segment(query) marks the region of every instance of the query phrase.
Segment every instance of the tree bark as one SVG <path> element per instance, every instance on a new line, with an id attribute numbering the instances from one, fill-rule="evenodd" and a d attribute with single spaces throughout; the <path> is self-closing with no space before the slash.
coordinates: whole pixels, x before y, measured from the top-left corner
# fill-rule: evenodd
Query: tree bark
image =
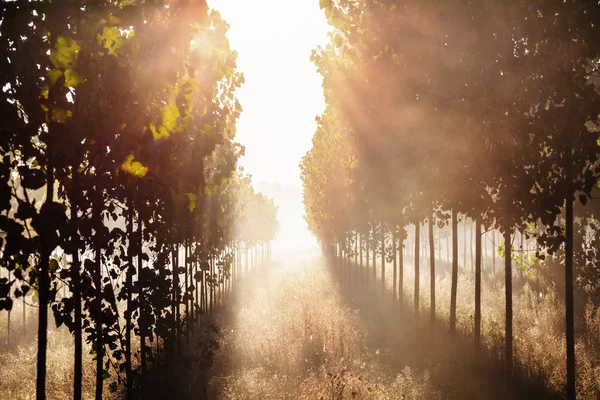
<path id="1" fill-rule="evenodd" d="M 393 226 L 392 229 L 392 247 L 391 252 L 392 250 L 393 264 L 393 296 L 395 302 L 397 299 L 397 278 L 398 280 L 397 271 L 397 266 L 396 245 L 396 233 L 395 226 Z"/>
<path id="2" fill-rule="evenodd" d="M 415 245 L 414 250 L 415 248 L 414 265 L 415 270 L 414 287 L 414 310 L 416 315 L 418 316 L 419 310 L 419 298 L 420 276 L 419 266 L 420 252 L 420 221 L 415 222 Z"/>
<path id="3" fill-rule="evenodd" d="M 473 272 L 474 267 L 474 263 L 473 244 L 473 224 L 470 224 L 469 227 L 469 244 L 470 262 L 471 262 L 470 266 L 471 268 L 471 272 Z"/>
<path id="4" fill-rule="evenodd" d="M 373 228 L 373 245 L 372 249 L 373 259 L 373 267 L 372 272 L 373 284 L 375 287 L 376 283 L 376 268 L 377 270 L 376 262 L 377 242 L 376 234 L 376 230 L 377 229 Z"/>
<path id="5" fill-rule="evenodd" d="M 369 258 L 369 237 L 367 237 L 367 239 L 365 243 L 366 253 L 366 264 L 364 274 L 365 272 L 365 282 L 368 287 L 369 279 L 369 272 L 368 274 L 370 261 Z"/>
<path id="6" fill-rule="evenodd" d="M 145 378 L 146 364 L 146 356 L 147 348 L 146 350 L 145 330 L 144 301 L 145 303 L 144 292 L 143 267 L 143 226 L 141 216 L 141 210 L 138 209 L 138 216 L 137 249 L 138 285 L 138 303 L 139 310 L 138 325 L 140 332 L 141 374 L 143 383 Z"/>
<path id="7" fill-rule="evenodd" d="M 475 221 L 475 313 L 474 340 L 476 352 L 480 352 L 481 330 L 481 269 L 482 265 L 481 242 L 481 227 L 480 216 L 476 214 Z"/>
<path id="8" fill-rule="evenodd" d="M 74 359 L 73 400 L 81 400 L 82 396 L 82 310 L 80 268 L 80 261 L 79 256 L 80 244 L 78 228 L 78 210 L 79 178 L 78 165 L 73 165 L 72 172 L 72 180 L 70 200 L 71 204 L 70 222 L 72 246 L 71 287 L 73 296 L 74 318 L 73 330 L 74 330 Z"/>
<path id="9" fill-rule="evenodd" d="M 512 332 L 513 311 L 512 306 L 512 261 L 511 256 L 512 252 L 511 235 L 510 228 L 505 227 L 504 232 L 505 254 L 505 305 L 506 309 L 505 314 L 505 363 L 507 375 L 512 375 L 512 355 L 513 351 Z"/>
<path id="10" fill-rule="evenodd" d="M 8 348 L 10 348 L 11 340 L 11 321 L 12 309 L 9 309 L 7 313 L 7 339 L 6 343 Z M 7 276 L 9 283 L 11 280 L 11 275 L 12 273 L 9 269 Z M 10 296 L 10 291 L 9 294 Z"/>
<path id="11" fill-rule="evenodd" d="M 188 251 L 187 240 L 183 243 L 184 249 L 183 261 L 184 267 L 184 298 L 183 300 L 185 304 L 185 320 L 186 338 L 189 331 L 189 325 L 188 327 L 190 314 L 189 299 L 189 292 L 188 294 L 189 282 L 188 275 L 190 271 L 189 269 L 188 260 L 189 262 Z"/>
<path id="12" fill-rule="evenodd" d="M 39 266 L 39 286 L 38 290 L 39 302 L 38 325 L 37 363 L 36 396 L 36 400 L 45 400 L 46 365 L 47 353 L 47 336 L 48 314 L 49 292 L 50 287 L 49 264 L 51 254 L 54 249 L 49 227 L 47 227 L 40 233 L 43 237 L 41 248 L 41 256 Z M 51 154 L 50 142 L 48 143 L 47 156 L 46 195 L 46 200 L 43 207 L 48 207 L 53 203 L 54 185 L 54 172 Z"/>
<path id="13" fill-rule="evenodd" d="M 398 272 L 399 276 L 398 289 L 398 295 L 400 308 L 402 311 L 403 305 L 403 290 L 404 278 L 403 274 L 404 264 L 404 254 L 403 254 L 405 235 L 400 231 L 398 262 Z"/>
<path id="14" fill-rule="evenodd" d="M 173 283 L 172 304 L 172 311 L 174 319 L 175 331 L 175 339 L 177 343 L 179 340 L 179 270 L 178 258 L 177 251 L 178 253 L 177 245 L 173 245 L 172 254 L 171 252 L 172 262 Z"/>
<path id="15" fill-rule="evenodd" d="M 496 242 L 497 244 L 495 230 L 496 229 L 492 230 L 492 275 L 496 276 L 495 275 L 496 259 L 496 257 L 497 247 Z"/>
<path id="16" fill-rule="evenodd" d="M 126 279 L 127 292 L 126 295 L 126 310 L 125 314 L 126 324 L 125 350 L 126 364 L 127 400 L 131 400 L 133 397 L 133 374 L 131 360 L 131 336 L 132 326 L 131 317 L 133 310 L 132 300 L 133 288 L 133 275 L 135 271 L 133 264 L 133 255 L 135 251 L 133 231 L 133 201 L 129 200 L 129 204 L 127 230 L 128 243 L 127 258 L 128 265 Z"/>
<path id="17" fill-rule="evenodd" d="M 381 289 L 383 295 L 385 292 L 385 232 L 383 222 L 381 225 Z"/>
<path id="18" fill-rule="evenodd" d="M 435 324 L 436 306 L 435 289 L 435 282 L 436 278 L 435 271 L 435 258 L 434 235 L 434 225 L 433 221 L 434 217 L 432 212 L 432 214 L 429 218 L 429 234 L 430 272 L 430 322 L 433 327 Z"/>
<path id="19" fill-rule="evenodd" d="M 565 259 L 565 309 L 566 325 L 567 377 L 567 396 L 568 400 L 575 400 L 576 396 L 575 346 L 574 327 L 574 300 L 573 277 L 573 174 L 571 156 L 571 148 L 568 148 L 566 160 L 566 193 L 565 197 L 566 205 L 565 213 L 566 217 Z"/>
<path id="20" fill-rule="evenodd" d="M 463 230 L 463 271 L 465 271 L 467 267 L 467 231 L 466 218 L 464 218 L 464 220 L 462 224 Z"/>
<path id="21" fill-rule="evenodd" d="M 98 224 L 94 238 L 94 254 L 95 252 L 94 269 L 95 300 L 96 328 L 96 387 L 95 396 L 96 400 L 102 400 L 103 392 L 104 370 L 103 364 L 104 354 L 103 320 L 102 315 L 102 269 L 101 252 L 102 244 L 100 235 L 102 234 L 100 226 L 103 225 L 101 217 L 101 208 L 99 203 L 97 203 L 95 214 L 100 219 L 95 223 Z M 97 195 L 101 198 L 101 194 Z"/>
<path id="22" fill-rule="evenodd" d="M 363 262 L 363 236 L 359 234 L 357 237 L 360 240 L 358 248 L 359 248 L 359 274 L 362 274 Z"/>
<path id="23" fill-rule="evenodd" d="M 453 208 L 451 219 L 452 241 L 452 266 L 451 289 L 450 317 L 449 326 L 450 333 L 454 334 L 456 330 L 456 313 L 457 291 L 458 263 L 458 231 L 457 212 Z"/>

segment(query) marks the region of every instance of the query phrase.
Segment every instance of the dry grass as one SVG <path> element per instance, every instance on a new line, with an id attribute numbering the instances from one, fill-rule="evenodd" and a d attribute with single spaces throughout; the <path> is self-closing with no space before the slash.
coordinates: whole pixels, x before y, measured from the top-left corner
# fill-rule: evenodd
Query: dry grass
<path id="1" fill-rule="evenodd" d="M 300 267 L 277 267 L 253 281 L 245 282 L 236 294 L 236 298 L 230 309 L 234 310 L 232 315 L 225 312 L 215 320 L 229 329 L 221 337 L 221 350 L 217 353 L 211 373 L 210 390 L 214 398 L 233 399 L 439 399 L 439 394 L 429 383 L 427 372 L 417 373 L 406 368 L 395 374 L 385 362 L 385 350 L 370 346 L 360 310 L 349 306 L 343 298 L 336 283 L 323 265 L 314 261 Z"/>
<path id="2" fill-rule="evenodd" d="M 563 392 L 566 380 L 565 304 L 558 296 L 555 287 L 546 287 L 543 294 L 535 291 L 533 282 L 522 282 L 516 273 L 513 277 L 513 317 L 514 361 L 522 378 L 555 392 Z M 600 307 L 588 303 L 584 319 L 576 326 L 577 395 L 581 399 L 600 399 Z M 495 276 L 490 271 L 491 260 L 485 260 L 489 268 L 484 271 L 482 285 L 482 344 L 489 355 L 501 363 L 503 358 L 505 307 L 504 276 L 499 259 Z M 459 270 L 457 297 L 457 330 L 467 341 L 473 338 L 475 305 L 474 274 L 467 268 Z M 437 269 L 443 271 L 436 280 L 436 310 L 437 324 L 448 327 L 451 285 L 448 265 L 437 260 Z M 421 261 L 420 309 L 423 314 L 429 315 L 430 300 L 429 295 L 429 264 Z M 412 307 L 414 287 L 414 267 L 408 259 L 405 265 L 404 299 Z M 386 264 L 386 288 L 391 292 L 393 276 L 391 264 Z M 376 275 L 380 278 L 380 259 Z"/>
<path id="3" fill-rule="evenodd" d="M 12 316 L 12 345 L 8 348 L 4 347 L 0 352 L 0 400 L 26 400 L 35 398 L 37 353 L 36 324 L 37 313 L 35 308 L 31 307 L 27 308 L 29 322 L 24 332 L 21 320 L 15 316 L 21 316 L 21 303 L 16 301 Z M 59 329 L 52 327 L 53 322 L 50 322 L 51 326 L 48 331 L 47 366 L 46 391 L 48 400 L 61 400 L 73 398 L 73 358 L 74 346 L 72 336 L 67 329 L 63 327 Z M 83 356 L 83 399 L 93 399 L 95 392 L 95 362 L 90 354 L 90 346 L 84 343 Z M 115 379 L 111 378 L 105 381 L 104 393 L 107 400 L 118 396 L 109 392 L 108 385 Z M 0 324 L 0 330 L 6 331 L 7 324 L 5 317 Z"/>
<path id="4" fill-rule="evenodd" d="M 391 299 L 392 267 L 387 265 L 386 281 L 389 291 L 381 297 L 379 283 L 367 289 L 354 274 L 351 285 L 343 285 L 322 262 L 310 260 L 299 264 L 293 261 L 258 272 L 244 279 L 235 289 L 233 297 L 208 320 L 221 328 L 216 335 L 200 336 L 184 344 L 184 350 L 176 361 L 159 371 L 158 385 L 169 384 L 166 398 L 191 399 L 398 399 L 551 398 L 551 392 L 562 392 L 565 380 L 564 306 L 552 289 L 541 296 L 528 285 L 514 289 L 514 329 L 516 381 L 504 382 L 498 368 L 502 362 L 504 335 L 504 290 L 502 276 L 484 275 L 482 295 L 482 338 L 485 351 L 484 361 L 476 359 L 472 347 L 474 300 L 474 282 L 471 272 L 461 271 L 458 282 L 457 337 L 446 336 L 450 298 L 450 277 L 441 273 L 436 282 L 436 329 L 433 334 L 428 324 L 429 296 L 429 266 L 422 265 L 420 319 L 409 312 L 402 315 Z M 584 319 L 577 327 L 577 380 L 578 399 L 600 399 L 600 307 L 588 305 Z M 31 399 L 35 392 L 35 339 L 26 339 L 23 345 L 0 353 L 0 399 Z M 72 338 L 65 329 L 50 332 L 48 356 L 48 399 L 66 399 L 72 397 Z M 94 389 L 94 361 L 84 352 L 84 396 L 91 399 Z M 412 309 L 413 278 L 412 265 L 406 263 L 404 288 L 406 309 Z M 206 344 L 216 337 L 220 349 L 211 357 L 214 346 Z M 440 261 L 438 268 L 442 272 L 446 268 Z"/>

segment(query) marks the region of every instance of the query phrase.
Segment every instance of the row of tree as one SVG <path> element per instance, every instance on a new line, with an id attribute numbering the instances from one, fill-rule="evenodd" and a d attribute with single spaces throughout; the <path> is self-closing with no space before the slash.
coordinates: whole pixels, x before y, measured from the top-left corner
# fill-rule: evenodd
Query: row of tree
<path id="1" fill-rule="evenodd" d="M 419 230 L 422 222 L 428 222 L 429 240 L 433 242 L 433 226 L 450 224 L 452 240 L 452 274 L 450 330 L 455 331 L 458 264 L 458 219 L 465 217 L 475 221 L 475 297 L 475 344 L 480 346 L 481 246 L 482 231 L 492 228 L 499 230 L 504 238 L 506 307 L 505 362 L 509 373 L 512 366 L 512 236 L 519 231 L 539 243 L 538 258 L 548 256 L 564 266 L 566 315 L 567 391 L 569 399 L 575 399 L 574 320 L 573 305 L 574 203 L 585 205 L 591 199 L 600 175 L 598 136 L 600 64 L 600 5 L 593 1 L 571 0 L 560 2 L 511 2 L 488 0 L 448 2 L 433 0 L 414 2 L 399 0 L 320 0 L 332 29 L 329 44 L 314 51 L 312 58 L 322 75 L 327 108 L 318 119 L 312 147 L 301 163 L 307 223 L 323 244 L 334 244 L 347 254 L 355 254 L 356 244 L 373 237 L 378 243 L 390 234 L 394 258 L 406 237 L 406 226 L 415 225 L 415 307 L 418 312 L 419 280 Z M 435 315 L 435 253 L 431 243 L 431 317 Z M 593 205 L 581 209 L 583 233 L 596 214 Z"/>
<path id="2" fill-rule="evenodd" d="M 242 254 L 251 252 L 256 260 L 267 255 L 267 243 L 274 238 L 278 228 L 275 204 L 251 189 L 250 178 L 235 168 L 244 148 L 234 142 L 235 124 L 242 110 L 233 92 L 243 83 L 243 75 L 236 71 L 236 52 L 230 49 L 226 34 L 228 25 L 202 1 L 145 0 L 111 1 L 68 0 L 64 1 L 3 2 L 0 6 L 0 74 L 2 119 L 0 141 L 0 267 L 8 272 L 0 281 L 0 309 L 10 310 L 14 299 L 33 293 L 39 304 L 37 371 L 37 400 L 45 398 L 46 354 L 49 306 L 58 326 L 65 324 L 74 336 L 74 400 L 82 397 L 82 340 L 91 342 L 96 361 L 96 400 L 103 397 L 103 380 L 113 372 L 127 385 L 127 398 L 132 398 L 136 382 L 143 384 L 151 353 L 148 341 L 161 340 L 166 355 L 175 355 L 183 332 L 192 331 L 198 318 L 214 306 L 216 297 L 230 281 L 231 274 L 239 271 Z M 139 340 L 139 380 L 133 368 L 137 336 Z"/>

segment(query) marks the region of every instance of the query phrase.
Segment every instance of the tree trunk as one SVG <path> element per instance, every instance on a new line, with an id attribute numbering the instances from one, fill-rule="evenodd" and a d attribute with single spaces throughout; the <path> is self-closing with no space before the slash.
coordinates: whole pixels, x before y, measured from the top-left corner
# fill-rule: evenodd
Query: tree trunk
<path id="1" fill-rule="evenodd" d="M 49 292 L 50 287 L 49 264 L 51 254 L 54 248 L 49 226 L 40 233 L 42 235 L 41 256 L 39 266 L 39 288 L 38 292 L 39 300 L 38 325 L 37 364 L 36 395 L 36 400 L 45 400 L 46 365 L 47 351 L 47 336 L 48 314 Z M 54 173 L 51 153 L 51 149 L 47 149 L 46 200 L 42 208 L 47 208 L 53 203 L 54 185 Z"/>
<path id="2" fill-rule="evenodd" d="M 174 319 L 175 331 L 175 340 L 178 344 L 180 335 L 179 328 L 179 271 L 178 246 L 174 244 L 172 251 L 172 260 L 173 278 L 172 311 Z"/>
<path id="3" fill-rule="evenodd" d="M 200 300 L 201 314 L 202 315 L 206 314 L 207 309 L 206 304 L 206 272 L 204 268 L 201 268 L 200 296 Z"/>
<path id="4" fill-rule="evenodd" d="M 450 317 L 449 326 L 450 333 L 454 334 L 456 330 L 456 313 L 457 291 L 458 265 L 458 229 L 457 212 L 453 208 L 451 219 L 452 241 L 452 266 L 451 289 Z"/>
<path id="5" fill-rule="evenodd" d="M 94 239 L 94 251 L 95 255 L 94 266 L 94 274 L 95 296 L 96 331 L 96 387 L 95 396 L 96 400 L 102 400 L 103 392 L 104 370 L 103 364 L 104 354 L 103 322 L 102 313 L 102 270 L 101 249 L 102 245 L 101 238 L 101 228 L 97 227 Z M 103 224 L 101 217 L 101 210 L 98 203 L 95 213 L 99 220 L 95 222 L 100 226 Z"/>
<path id="6" fill-rule="evenodd" d="M 512 302 L 512 261 L 511 257 L 512 251 L 510 228 L 505 227 L 504 232 L 505 254 L 505 297 L 506 301 L 505 322 L 505 362 L 507 374 L 512 376 L 512 349 L 513 345 L 512 338 L 512 321 L 513 317 Z"/>
<path id="7" fill-rule="evenodd" d="M 215 306 L 215 284 L 216 280 L 215 263 L 215 256 L 211 256 L 210 265 L 211 270 L 210 271 L 210 279 L 209 283 L 210 295 L 210 305 L 209 309 L 212 311 Z M 256 261 L 254 252 L 254 248 L 252 248 L 251 255 L 251 262 L 254 269 L 255 263 Z"/>
<path id="8" fill-rule="evenodd" d="M 381 289 L 383 295 L 385 292 L 385 232 L 384 227 L 382 222 L 381 227 Z"/>
<path id="9" fill-rule="evenodd" d="M 78 166 L 74 165 L 72 169 L 72 182 L 70 199 L 71 205 L 70 222 L 72 247 L 71 284 L 71 289 L 73 296 L 74 318 L 73 322 L 74 338 L 74 372 L 73 387 L 74 391 L 73 400 L 81 400 L 82 396 L 82 310 L 80 268 L 80 261 L 79 256 L 80 244 L 78 228 L 78 211 L 79 179 Z"/>
<path id="10" fill-rule="evenodd" d="M 480 216 L 477 214 L 475 218 L 475 303 L 474 340 L 476 352 L 480 352 L 481 312 L 481 269 L 482 265 L 481 242 L 481 227 Z"/>
<path id="11" fill-rule="evenodd" d="M 393 226 L 392 229 L 392 247 L 391 252 L 392 250 L 393 264 L 393 298 L 395 302 L 397 298 L 397 278 L 398 280 L 397 271 L 397 266 L 396 245 L 396 235 L 395 226 Z"/>
<path id="12" fill-rule="evenodd" d="M 358 265 L 358 244 L 359 236 L 357 230 L 355 233 L 354 253 L 354 262 L 355 266 Z"/>
<path id="13" fill-rule="evenodd" d="M 12 309 L 9 309 L 7 313 L 7 339 L 6 343 L 8 348 L 10 348 L 11 340 L 11 319 Z M 7 274 L 8 281 L 10 282 L 11 280 L 11 276 L 12 272 L 9 270 Z M 9 292 L 9 297 L 10 295 L 10 290 Z"/>
<path id="14" fill-rule="evenodd" d="M 373 259 L 373 267 L 372 272 L 373 284 L 375 287 L 376 283 L 376 270 L 377 266 L 376 265 L 376 260 L 377 244 L 376 231 L 374 227 L 373 232 L 373 245 L 372 249 Z"/>
<path id="15" fill-rule="evenodd" d="M 184 292 L 185 314 L 185 325 L 186 333 L 185 331 L 186 338 L 189 333 L 189 325 L 188 327 L 190 315 L 189 298 L 188 287 L 189 289 L 189 281 L 188 277 L 189 269 L 188 260 L 189 262 L 187 241 L 184 241 L 184 254 L 183 258 L 184 268 Z"/>
<path id="16" fill-rule="evenodd" d="M 568 400 L 575 400 L 576 396 L 575 346 L 574 327 L 574 300 L 573 277 L 573 175 L 571 157 L 571 150 L 569 147 L 568 151 L 566 167 L 566 193 L 565 198 L 566 204 L 566 208 L 565 212 L 566 216 L 565 265 L 565 297 L 566 331 L 567 371 L 567 396 Z"/>
<path id="17" fill-rule="evenodd" d="M 188 239 L 188 250 L 186 256 L 186 262 L 188 266 L 190 284 L 188 294 L 189 296 L 190 318 L 189 326 L 193 333 L 194 328 L 195 314 L 195 296 L 197 284 L 194 282 L 195 268 L 195 263 L 189 259 L 189 255 L 193 254 L 192 245 Z M 237 262 L 237 254 L 234 249 L 233 256 L 233 263 L 231 271 L 232 275 L 232 280 L 233 278 L 234 271 L 237 278 Z"/>
<path id="18" fill-rule="evenodd" d="M 430 322 L 433 327 L 435 323 L 436 308 L 435 287 L 436 274 L 435 276 L 435 257 L 434 234 L 434 225 L 433 221 L 434 217 L 432 212 L 432 214 L 429 218 L 429 238 L 430 278 Z"/>
<path id="19" fill-rule="evenodd" d="M 473 242 L 473 224 L 470 224 L 469 227 L 469 247 L 470 259 L 471 265 L 470 263 L 471 271 L 473 273 L 474 263 Z"/>
<path id="20" fill-rule="evenodd" d="M 466 271 L 467 267 L 467 218 L 465 218 L 462 224 L 463 228 L 463 271 Z"/>
<path id="21" fill-rule="evenodd" d="M 125 314 L 126 324 L 125 350 L 126 364 L 127 400 L 131 400 L 133 397 L 133 374 L 131 360 L 131 335 L 132 327 L 131 316 L 133 312 L 132 298 L 133 290 L 133 275 L 135 270 L 133 264 L 133 255 L 135 251 L 133 231 L 133 202 L 129 201 L 127 232 L 128 241 L 127 260 L 128 265 L 126 279 L 127 292 L 126 293 L 126 310 Z"/>
<path id="22" fill-rule="evenodd" d="M 138 211 L 138 222 L 137 243 L 138 249 L 137 249 L 138 285 L 138 303 L 139 310 L 138 325 L 140 332 L 140 345 L 141 367 L 141 372 L 142 382 L 144 381 L 146 368 L 146 351 L 145 328 L 144 305 L 145 301 L 144 292 L 143 265 L 143 225 L 139 209 Z"/>
<path id="23" fill-rule="evenodd" d="M 486 232 L 482 238 L 482 263 L 481 268 L 483 272 L 485 269 L 485 261 L 488 254 L 487 250 L 488 244 L 488 235 Z"/>
<path id="24" fill-rule="evenodd" d="M 360 241 L 358 248 L 359 248 L 359 273 L 362 274 L 363 262 L 363 248 L 364 244 L 363 243 L 363 239 L 362 235 L 358 235 L 357 237 Z"/>
<path id="25" fill-rule="evenodd" d="M 398 289 L 398 295 L 400 307 L 401 311 L 403 307 L 403 288 L 404 278 L 403 274 L 404 260 L 404 255 L 403 253 L 405 236 L 402 231 L 400 233 L 398 263 L 399 270 L 398 271 L 399 276 Z"/>
<path id="26" fill-rule="evenodd" d="M 414 310 L 416 315 L 418 316 L 419 310 L 419 298 L 420 276 L 419 266 L 420 256 L 420 221 L 415 222 L 415 243 L 414 250 L 415 248 L 414 266 L 415 270 L 414 287 Z"/>
<path id="27" fill-rule="evenodd" d="M 366 251 L 366 264 L 364 274 L 365 272 L 365 282 L 368 287 L 369 279 L 369 272 L 368 274 L 370 261 L 369 258 L 369 239 L 367 236 L 367 239 L 365 243 Z"/>
<path id="28" fill-rule="evenodd" d="M 520 244 L 520 249 L 521 257 L 523 257 L 524 253 L 524 236 L 523 231 L 521 231 L 519 232 Z M 525 278 L 523 266 L 524 267 L 522 264 L 520 271 L 519 272 L 521 283 L 522 284 L 524 284 Z"/>
<path id="29" fill-rule="evenodd" d="M 495 229 L 493 230 L 492 231 L 492 275 L 495 276 L 496 258 L 496 254 L 497 250 Z"/>

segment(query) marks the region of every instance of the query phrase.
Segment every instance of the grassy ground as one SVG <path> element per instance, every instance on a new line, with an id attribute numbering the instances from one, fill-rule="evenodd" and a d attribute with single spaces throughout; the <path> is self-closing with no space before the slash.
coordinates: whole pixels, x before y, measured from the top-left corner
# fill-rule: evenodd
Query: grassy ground
<path id="1" fill-rule="evenodd" d="M 26 324 L 24 328 L 22 321 L 22 302 L 15 302 L 11 315 L 11 341 L 7 344 L 7 313 L 0 314 L 0 337 L 4 339 L 0 346 L 0 400 L 22 400 L 35 399 L 36 380 L 37 344 L 37 308 L 33 306 L 26 306 Z M 51 319 L 48 334 L 47 363 L 46 391 L 48 400 L 60 400 L 73 398 L 73 359 L 74 349 L 73 338 L 69 331 L 64 327 L 56 329 Z M 84 343 L 83 354 L 83 399 L 93 399 L 95 394 L 95 362 L 90 352 L 91 347 Z M 119 396 L 110 392 L 108 386 L 116 380 L 113 372 L 111 377 L 105 381 L 104 393 L 106 399 L 115 399 Z"/>
<path id="2" fill-rule="evenodd" d="M 0 353 L 0 399 L 5 400 L 35 399 L 37 342 L 34 338 Z M 48 336 L 47 371 L 47 400 L 59 400 L 73 398 L 73 346 L 71 334 L 66 329 L 51 329 Z M 91 357 L 84 350 L 83 381 L 84 398 L 89 399 L 94 398 L 95 372 L 95 365 Z"/>
<path id="3" fill-rule="evenodd" d="M 318 257 L 289 254 L 278 262 L 249 274 L 234 287 L 233 294 L 209 316 L 204 317 L 204 329 L 184 342 L 176 360 L 165 360 L 151 375 L 141 399 L 449 399 L 558 399 L 564 383 L 563 305 L 551 289 L 541 296 L 527 285 L 514 292 L 515 379 L 508 381 L 502 371 L 504 296 L 501 276 L 485 275 L 482 300 L 482 330 L 484 350 L 480 357 L 474 354 L 472 341 L 474 284 L 471 273 L 462 271 L 459 277 L 457 321 L 458 336 L 447 335 L 450 285 L 444 264 L 438 261 L 436 324 L 433 330 L 429 323 L 429 287 L 428 266 L 422 265 L 420 314 L 416 316 L 412 310 L 413 276 L 409 259 L 405 267 L 405 306 L 403 311 L 391 296 L 391 266 L 387 266 L 385 295 L 381 293 L 380 264 L 377 269 L 377 282 L 367 285 L 362 278 L 366 274 L 356 268 L 351 278 L 337 276 L 334 268 Z M 35 391 L 35 321 L 32 317 L 33 323 L 25 334 L 13 335 L 13 346 L 0 350 L 0 399 L 32 399 Z M 600 371 L 594 349 L 600 330 L 600 311 L 590 308 L 584 326 L 577 329 L 578 399 L 597 399 L 600 389 Z M 48 365 L 48 399 L 66 399 L 72 397 L 72 338 L 65 329 L 52 329 L 49 336 Z M 95 364 L 86 349 L 84 353 L 84 398 L 93 398 Z M 13 320 L 13 332 L 22 332 L 17 323 Z"/>
<path id="4" fill-rule="evenodd" d="M 528 382 L 506 381 L 494 359 L 474 356 L 471 343 L 446 335 L 442 324 L 432 332 L 424 316 L 416 319 L 412 313 L 402 314 L 390 296 L 379 295 L 379 284 L 367 290 L 355 278 L 353 284 L 339 285 L 331 270 L 319 261 L 314 260 L 303 263 L 290 262 L 277 265 L 243 282 L 236 292 L 232 302 L 215 316 L 215 323 L 222 327 L 220 343 L 213 365 L 205 376 L 208 380 L 207 398 L 236 399 L 479 399 L 538 398 L 551 399 L 555 395 Z"/>

